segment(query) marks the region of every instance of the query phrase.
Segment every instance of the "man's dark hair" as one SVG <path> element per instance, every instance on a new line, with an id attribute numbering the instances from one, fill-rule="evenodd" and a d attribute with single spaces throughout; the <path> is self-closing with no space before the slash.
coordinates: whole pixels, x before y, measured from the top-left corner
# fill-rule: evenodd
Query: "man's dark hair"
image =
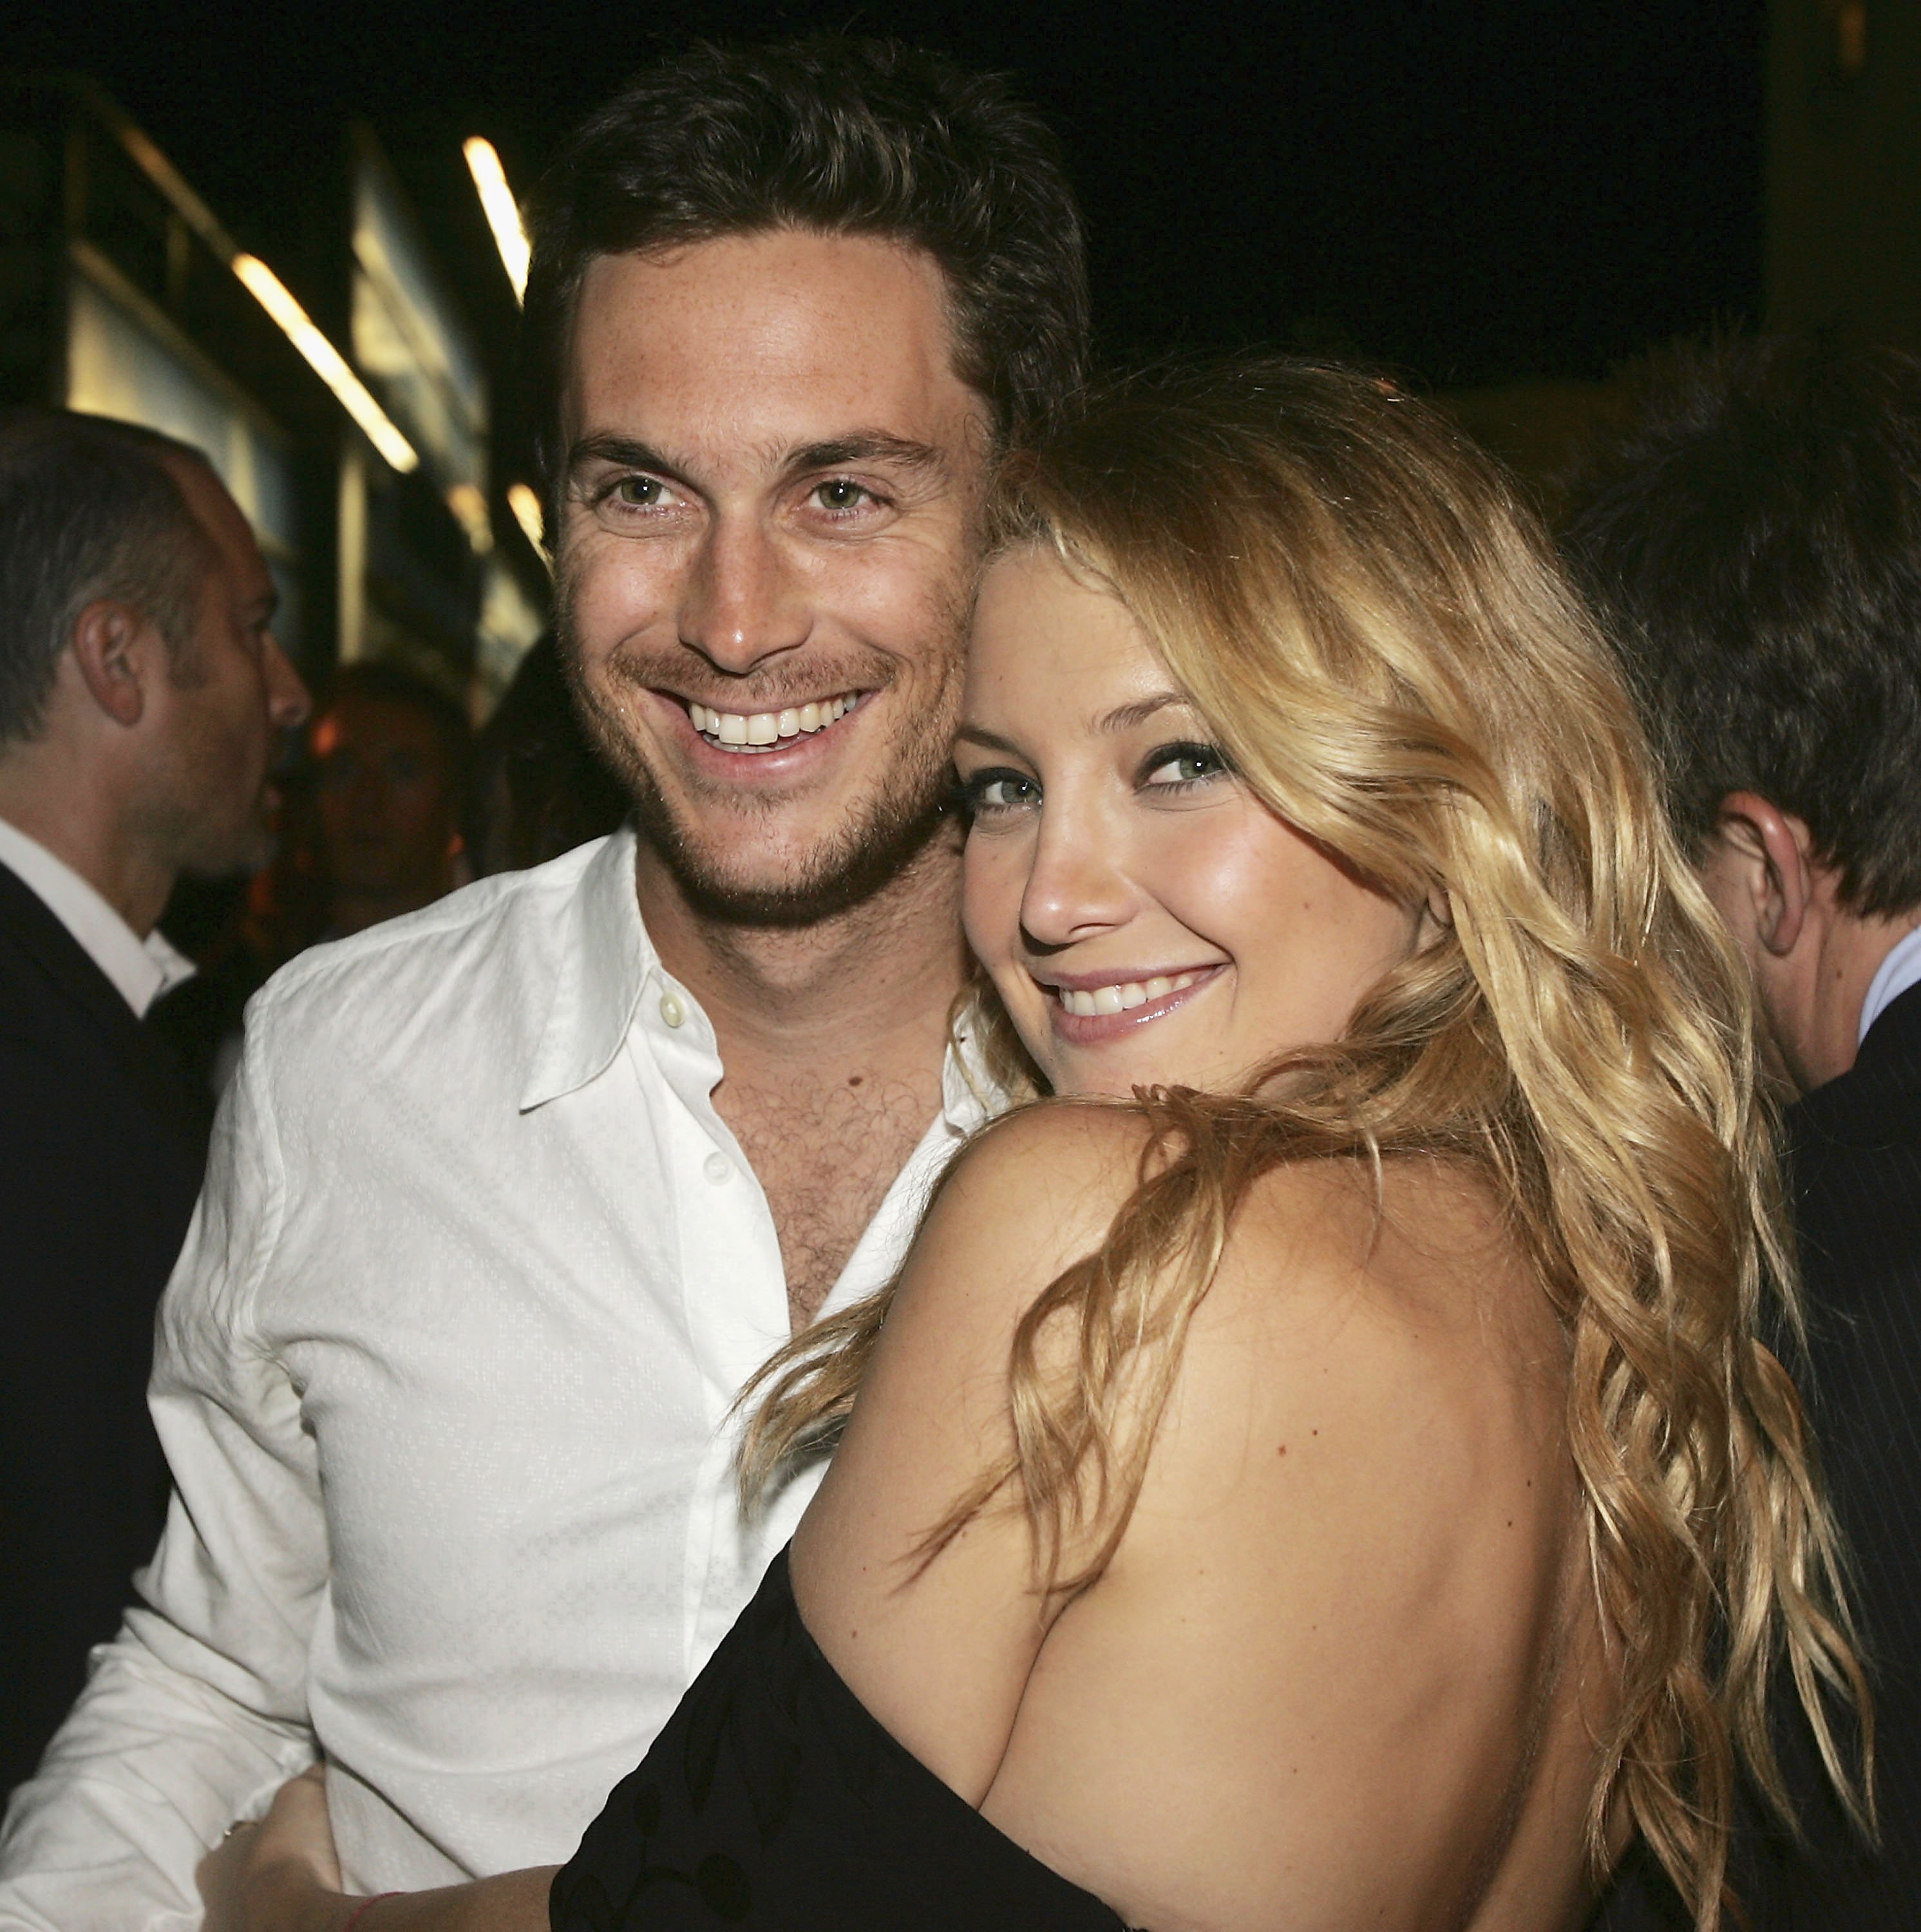
<path id="1" fill-rule="evenodd" d="M 42 730 L 59 662 L 83 609 L 98 599 L 117 598 L 140 610 L 158 628 L 177 668 L 185 669 L 199 592 L 217 554 L 168 466 L 170 460 L 188 459 L 206 466 L 205 454 L 191 446 L 140 426 L 64 410 L 32 408 L 0 418 L 0 745 L 31 740 Z"/>
<path id="2" fill-rule="evenodd" d="M 1623 657 L 1667 769 L 1670 806 L 1681 835 L 1700 854 L 1729 793 L 1750 790 L 1807 823 L 1817 857 L 1839 872 L 1841 900 L 1859 916 L 1884 915 L 1921 904 L 1921 362 L 1894 350 L 1850 350 L 1816 338 L 1776 336 L 1670 348 L 1630 371 L 1625 410 L 1572 478 L 1563 518 L 1565 546 Z"/>
<path id="3" fill-rule="evenodd" d="M 577 131 L 548 170 L 530 205 L 533 249 L 526 293 L 523 346 L 539 461 L 551 494 L 559 484 L 558 412 L 578 292 L 591 260 L 786 228 L 884 238 L 924 250 L 944 274 L 962 379 L 987 400 L 1003 437 L 1026 434 L 1061 414 L 1083 375 L 1088 309 L 1082 226 L 1052 135 L 999 77 L 966 72 L 941 57 L 889 41 L 827 36 L 768 47 L 702 46 L 642 73 Z"/>

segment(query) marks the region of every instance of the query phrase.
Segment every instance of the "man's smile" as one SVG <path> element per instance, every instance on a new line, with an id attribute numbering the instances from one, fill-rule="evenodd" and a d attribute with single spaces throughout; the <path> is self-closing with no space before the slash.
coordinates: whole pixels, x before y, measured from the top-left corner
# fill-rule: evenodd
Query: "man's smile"
<path id="1" fill-rule="evenodd" d="M 731 752 L 758 752 L 783 748 L 800 739 L 827 730 L 857 707 L 867 693 L 855 691 L 777 710 L 749 713 L 722 712 L 693 700 L 687 700 L 688 713 L 695 728 L 710 745 Z"/>

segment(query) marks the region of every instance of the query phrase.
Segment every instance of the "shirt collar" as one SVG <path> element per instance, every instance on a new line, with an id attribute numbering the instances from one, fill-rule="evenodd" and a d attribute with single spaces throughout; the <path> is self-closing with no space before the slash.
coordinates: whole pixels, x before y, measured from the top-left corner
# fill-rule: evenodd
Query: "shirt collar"
<path id="1" fill-rule="evenodd" d="M 1885 957 L 1871 983 L 1863 1004 L 1856 1041 L 1863 1040 L 1875 1021 L 1894 1000 L 1921 980 L 1921 926 L 1918 926 L 1900 939 Z"/>
<path id="2" fill-rule="evenodd" d="M 971 1005 L 964 1007 L 950 1030 L 950 1044 L 942 1070 L 942 1117 L 950 1130 L 965 1136 L 1007 1106 L 1010 1098 L 989 1072 L 980 1047 L 980 1024 Z"/>
<path id="3" fill-rule="evenodd" d="M 523 1083 L 518 1106 L 524 1112 L 584 1086 L 606 1070 L 622 1048 L 648 979 L 661 970 L 659 958 L 640 914 L 635 872 L 636 834 L 630 825 L 611 836 L 587 862 L 566 907 L 557 934 L 559 957 L 548 1017 Z M 971 1016 L 958 1024 L 942 1072 L 942 1117 L 951 1130 L 964 1136 L 1007 1102 L 981 1063 Z"/>
<path id="4" fill-rule="evenodd" d="M 557 934 L 558 958 L 549 1012 L 522 1087 L 519 1104 L 524 1112 L 585 1085 L 605 1071 L 622 1047 L 647 980 L 659 964 L 640 915 L 635 873 L 635 834 L 629 826 L 607 838 L 587 863 L 564 909 Z"/>
<path id="5" fill-rule="evenodd" d="M 35 839 L 5 820 L 0 820 L 0 859 L 40 898 L 127 1002 L 137 1018 L 144 1016 L 156 997 L 193 976 L 196 968 L 156 928 L 143 940 L 91 883 Z"/>

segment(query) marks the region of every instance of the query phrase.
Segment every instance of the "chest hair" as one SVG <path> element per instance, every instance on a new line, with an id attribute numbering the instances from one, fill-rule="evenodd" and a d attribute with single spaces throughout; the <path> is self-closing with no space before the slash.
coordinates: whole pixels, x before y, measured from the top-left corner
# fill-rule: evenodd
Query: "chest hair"
<path id="1" fill-rule="evenodd" d="M 891 1184 L 938 1111 L 940 1089 L 938 1070 L 917 1080 L 840 1074 L 829 1080 L 784 1081 L 724 1090 L 716 1098 L 768 1197 L 783 1257 L 791 1328 L 797 1334 L 812 1323 Z"/>

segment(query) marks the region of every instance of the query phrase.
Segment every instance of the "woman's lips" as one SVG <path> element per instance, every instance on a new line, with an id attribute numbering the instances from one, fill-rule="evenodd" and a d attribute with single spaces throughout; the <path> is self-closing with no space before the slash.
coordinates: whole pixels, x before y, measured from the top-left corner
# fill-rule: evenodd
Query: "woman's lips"
<path id="1" fill-rule="evenodd" d="M 1049 1017 L 1056 1036 L 1069 1045 L 1091 1046 L 1124 1037 L 1187 1003 L 1215 982 L 1223 969 L 1222 962 L 1205 967 L 1184 969 L 1172 974 L 1148 976 L 1126 981 L 1103 980 L 1097 985 L 1046 983 Z M 1146 995 L 1136 1004 L 1115 1010 L 1076 1012 L 1069 1010 L 1063 994 L 1069 991 L 1082 995 L 1081 1004 L 1089 994 L 1097 996 L 1109 988 L 1124 999 L 1135 989 Z M 1157 994 L 1147 991 L 1157 980 L 1168 982 L 1168 990 Z"/>

